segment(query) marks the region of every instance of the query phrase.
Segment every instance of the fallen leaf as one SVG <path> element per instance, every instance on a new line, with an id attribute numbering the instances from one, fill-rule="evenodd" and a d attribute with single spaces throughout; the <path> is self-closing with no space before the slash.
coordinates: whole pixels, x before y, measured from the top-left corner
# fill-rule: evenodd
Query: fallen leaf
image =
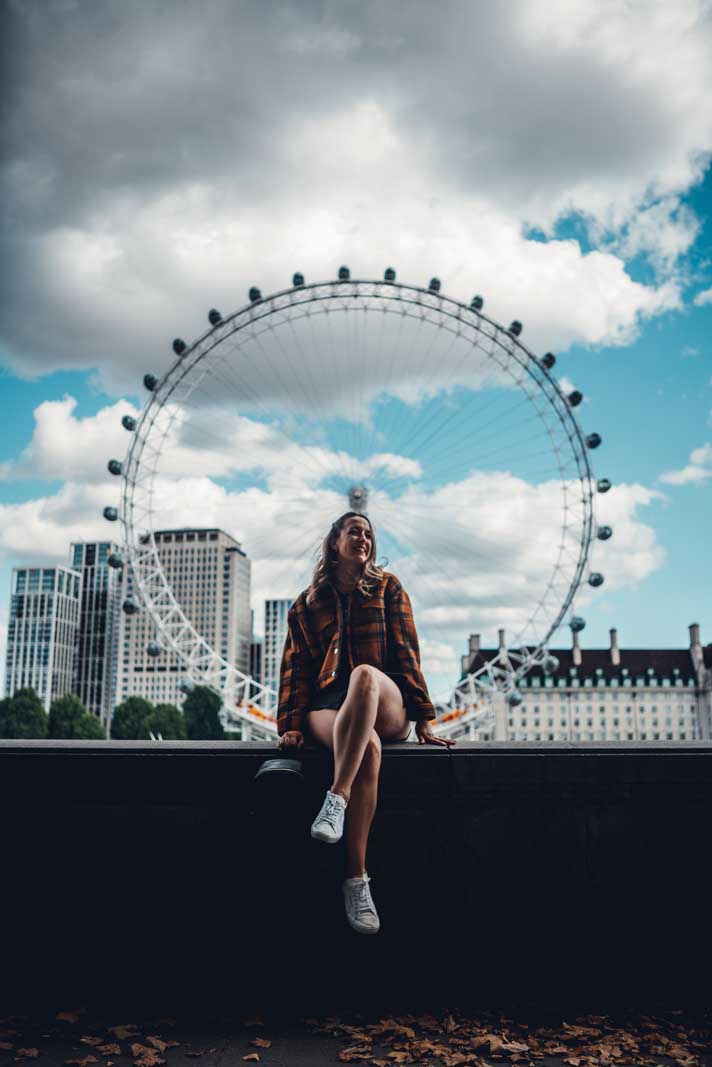
<path id="1" fill-rule="evenodd" d="M 38 1048 L 18 1048 L 17 1050 L 18 1056 L 14 1058 L 17 1059 L 21 1057 L 26 1058 L 37 1058 L 40 1054 Z"/>
<path id="2" fill-rule="evenodd" d="M 104 1039 L 100 1037 L 88 1036 L 80 1036 L 80 1042 L 94 1047 L 101 1045 Z"/>
<path id="3" fill-rule="evenodd" d="M 243 1061 L 259 1061 L 260 1059 L 259 1054 L 255 1052 L 246 1055 L 242 1057 Z"/>
<path id="4" fill-rule="evenodd" d="M 120 1040 L 125 1040 L 138 1033 L 138 1027 L 133 1024 L 127 1024 L 123 1025 L 119 1025 L 108 1028 L 109 1032 L 115 1035 Z"/>
<path id="5" fill-rule="evenodd" d="M 103 1044 L 97 1047 L 97 1051 L 101 1052 L 104 1055 L 108 1055 L 112 1054 L 121 1055 L 121 1049 L 119 1044 L 115 1042 L 111 1043 Z"/>
<path id="6" fill-rule="evenodd" d="M 267 1048 L 271 1047 L 272 1042 L 271 1039 L 268 1039 L 260 1037 L 255 1038 L 250 1040 L 250 1044 L 256 1046 L 256 1047 Z"/>
<path id="7" fill-rule="evenodd" d="M 351 1062 L 361 1060 L 370 1059 L 372 1054 L 370 1047 L 362 1045 L 357 1045 L 341 1050 L 338 1054 L 339 1061 L 344 1062 Z"/>
<path id="8" fill-rule="evenodd" d="M 0 1050 L 9 1050 L 13 1049 L 14 1046 L 10 1043 L 8 1042 L 0 1041 Z"/>
<path id="9" fill-rule="evenodd" d="M 70 1065 L 76 1065 L 76 1067 L 87 1067 L 88 1064 L 99 1062 L 97 1058 L 89 1053 L 84 1059 L 65 1060 L 63 1064 Z"/>

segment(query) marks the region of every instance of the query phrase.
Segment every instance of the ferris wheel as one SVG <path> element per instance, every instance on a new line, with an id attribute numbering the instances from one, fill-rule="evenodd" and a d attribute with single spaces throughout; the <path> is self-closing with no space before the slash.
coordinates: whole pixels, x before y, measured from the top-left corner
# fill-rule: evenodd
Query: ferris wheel
<path id="1" fill-rule="evenodd" d="M 183 667 L 182 690 L 204 683 L 223 694 L 223 725 L 257 739 L 275 734 L 276 686 L 254 678 L 207 641 L 171 586 L 159 552 L 156 531 L 201 524 L 236 529 L 251 563 L 253 601 L 294 597 L 309 584 L 316 554 L 332 521 L 346 509 L 366 513 L 375 526 L 380 562 L 397 573 L 412 598 L 422 651 L 442 661 L 477 623 L 503 627 L 508 637 L 503 655 L 433 692 L 444 733 L 461 717 L 489 719 L 493 693 L 519 704 L 518 681 L 535 665 L 552 674 L 558 666 L 547 645 L 566 616 L 573 632 L 586 625 L 572 610 L 575 596 L 584 583 L 596 589 L 605 579 L 590 563 L 595 542 L 609 539 L 613 529 L 594 520 L 593 496 L 611 488 L 609 479 L 594 480 L 588 455 L 601 444 L 600 434 L 583 432 L 574 415 L 582 393 L 561 388 L 553 375 L 554 354 L 535 356 L 522 342 L 520 321 L 504 327 L 485 314 L 481 295 L 468 304 L 444 295 L 437 277 L 422 287 L 398 282 L 391 267 L 381 280 L 354 280 L 343 266 L 336 279 L 308 284 L 298 272 L 289 287 L 267 296 L 251 287 L 247 304 L 228 316 L 210 309 L 208 330 L 191 343 L 173 340 L 174 362 L 161 378 L 146 373 L 147 401 L 139 416 L 125 415 L 121 422 L 131 436 L 124 461 L 109 460 L 109 471 L 121 479 L 121 507 L 106 506 L 103 516 L 122 525 L 123 549 L 109 561 L 131 575 L 131 593 L 122 604 L 125 614 L 147 613 L 155 633 L 145 646 L 148 658 L 177 657 Z"/>

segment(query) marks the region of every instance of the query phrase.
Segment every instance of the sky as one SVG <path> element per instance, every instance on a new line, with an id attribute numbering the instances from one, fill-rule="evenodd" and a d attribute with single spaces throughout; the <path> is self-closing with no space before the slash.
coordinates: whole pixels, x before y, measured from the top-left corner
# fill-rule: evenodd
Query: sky
<path id="1" fill-rule="evenodd" d="M 400 282 L 423 288 L 437 275 L 443 296 L 467 303 L 480 292 L 493 322 L 525 324 L 521 339 L 532 353 L 555 352 L 558 387 L 585 395 L 575 414 L 584 433 L 600 432 L 603 444 L 589 455 L 594 478 L 608 477 L 613 488 L 593 499 L 595 524 L 614 528 L 610 541 L 594 540 L 577 597 L 548 644 L 569 647 L 571 611 L 586 617 L 582 647 L 605 647 L 615 626 L 621 647 L 686 647 L 690 622 L 700 623 L 703 644 L 712 640 L 712 345 L 712 4 L 695 0 L 619 4 L 613 0 L 513 0 L 509 3 L 233 2 L 123 4 L 98 0 L 3 0 L 2 281 L 0 292 L 0 683 L 12 566 L 68 562 L 69 541 L 115 536 L 100 511 L 119 502 L 119 483 L 105 470 L 108 457 L 123 459 L 129 440 L 119 421 L 148 403 L 142 374 L 169 372 L 174 336 L 191 341 L 206 332 L 208 308 L 237 312 L 254 284 L 266 295 L 288 287 L 297 269 L 310 281 L 329 281 L 345 263 L 355 279 L 380 279 L 391 264 Z M 571 468 L 537 469 L 535 395 L 516 408 L 521 382 L 492 374 L 484 355 L 444 343 L 442 330 L 410 321 L 399 335 L 396 316 L 351 311 L 272 331 L 248 350 L 226 344 L 168 435 L 156 476 L 156 524 L 220 525 L 239 540 L 253 561 L 253 605 L 259 630 L 264 595 L 295 596 L 308 580 L 314 547 L 346 504 L 345 489 L 356 479 L 368 484 L 379 550 L 413 599 L 424 670 L 433 695 L 455 681 L 470 632 L 496 646 L 498 628 L 520 639 L 554 572 L 560 580 L 539 615 L 539 638 L 571 583 L 553 553 L 562 529 L 574 539 L 584 514 L 562 512 L 563 489 L 577 498 Z M 597 590 L 585 582 L 594 567 L 606 580 Z"/>

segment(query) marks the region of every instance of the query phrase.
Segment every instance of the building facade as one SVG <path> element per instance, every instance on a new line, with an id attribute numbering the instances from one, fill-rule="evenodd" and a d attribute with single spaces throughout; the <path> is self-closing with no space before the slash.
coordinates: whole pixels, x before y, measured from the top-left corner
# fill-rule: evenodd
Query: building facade
<path id="1" fill-rule="evenodd" d="M 615 628 L 610 631 L 611 640 L 609 649 L 581 649 L 578 634 L 574 633 L 572 649 L 551 648 L 550 652 L 560 661 L 557 670 L 550 676 L 537 667 L 521 680 L 518 688 L 524 700 L 514 707 L 501 698 L 494 708 L 494 726 L 478 728 L 469 723 L 449 731 L 450 737 L 465 736 L 477 740 L 544 741 L 689 741 L 712 737 L 712 645 L 701 646 L 699 624 L 690 624 L 690 646 L 678 649 L 620 649 Z M 499 648 L 480 649 L 479 634 L 471 635 L 468 654 L 462 657 L 462 679 L 488 661 L 504 656 L 504 630 L 499 630 Z"/>
<path id="2" fill-rule="evenodd" d="M 287 620 L 288 612 L 293 600 L 288 598 L 265 599 L 264 630 L 264 640 L 262 656 L 262 680 L 264 685 L 273 691 L 274 696 L 271 701 L 271 706 L 268 710 L 272 712 L 276 711 L 282 655 L 287 635 Z"/>
<path id="3" fill-rule="evenodd" d="M 177 602 L 198 633 L 218 654 L 245 674 L 249 674 L 251 625 L 250 608 L 250 561 L 238 542 L 220 529 L 185 528 L 157 531 L 154 535 L 161 565 Z M 148 614 L 142 610 L 132 616 L 120 611 L 119 659 L 117 685 L 117 704 L 130 696 L 140 696 L 154 703 L 179 704 L 181 697 L 178 685 L 186 668 L 178 657 L 165 651 L 154 657 L 147 653 L 148 644 L 157 640 L 155 628 Z M 140 603 L 140 598 L 132 588 L 132 575 L 126 572 L 122 599 L 131 597 Z"/>
<path id="4" fill-rule="evenodd" d="M 74 666 L 74 691 L 87 709 L 99 717 L 104 725 L 108 725 L 116 699 L 121 590 L 121 572 L 109 566 L 108 559 L 112 553 L 118 553 L 118 547 L 110 542 L 73 542 L 70 549 L 70 558 L 73 569 L 81 574 L 79 621 Z"/>
<path id="5" fill-rule="evenodd" d="M 32 687 L 48 713 L 53 700 L 73 692 L 75 649 L 78 631 L 81 576 L 76 570 L 60 566 L 46 567 L 13 568 L 11 582 L 11 596 L 6 657 L 6 695 L 10 696 L 18 689 Z"/>

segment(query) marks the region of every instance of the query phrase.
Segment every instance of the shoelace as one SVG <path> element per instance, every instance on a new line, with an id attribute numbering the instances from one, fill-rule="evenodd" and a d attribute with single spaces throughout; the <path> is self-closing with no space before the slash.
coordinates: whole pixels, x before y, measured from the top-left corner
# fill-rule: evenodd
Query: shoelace
<path id="1" fill-rule="evenodd" d="M 368 885 L 369 878 L 355 884 L 351 883 L 348 888 L 352 895 L 356 900 L 356 911 L 359 916 L 363 913 L 373 914 L 375 909 L 371 900 Z"/>
<path id="2" fill-rule="evenodd" d="M 341 809 L 340 806 L 336 800 L 330 796 L 326 796 L 326 808 L 321 817 L 322 820 L 327 822 L 334 831 L 336 828 L 337 817 Z"/>

